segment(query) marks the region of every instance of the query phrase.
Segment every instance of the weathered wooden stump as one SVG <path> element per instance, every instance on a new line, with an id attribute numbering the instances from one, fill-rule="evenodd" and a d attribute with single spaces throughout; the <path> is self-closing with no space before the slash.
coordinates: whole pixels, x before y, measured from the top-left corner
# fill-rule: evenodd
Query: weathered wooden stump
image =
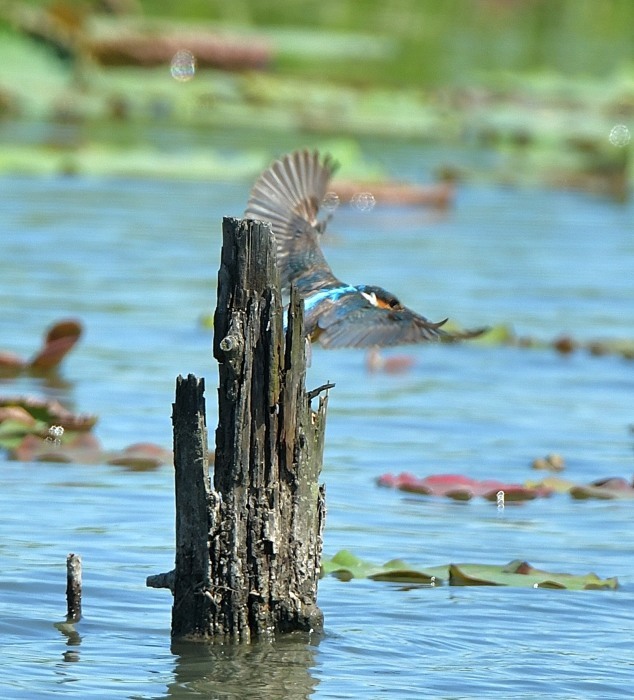
<path id="1" fill-rule="evenodd" d="M 203 382 L 191 375 L 185 380 L 179 376 L 173 414 L 176 479 L 176 566 L 173 572 L 148 578 L 148 585 L 173 588 L 172 639 L 247 642 L 286 631 L 319 629 L 324 619 L 316 603 L 325 510 L 324 488 L 318 482 L 322 462 L 327 396 L 321 396 L 316 412 L 311 409 L 311 399 L 327 386 L 306 394 L 305 385 L 306 359 L 303 331 L 303 304 L 297 295 L 292 292 L 285 341 L 281 296 L 275 260 L 275 244 L 268 223 L 223 219 L 223 246 L 218 281 L 218 301 L 214 323 L 214 355 L 219 363 L 219 423 L 217 428 L 213 490 L 209 482 Z"/>

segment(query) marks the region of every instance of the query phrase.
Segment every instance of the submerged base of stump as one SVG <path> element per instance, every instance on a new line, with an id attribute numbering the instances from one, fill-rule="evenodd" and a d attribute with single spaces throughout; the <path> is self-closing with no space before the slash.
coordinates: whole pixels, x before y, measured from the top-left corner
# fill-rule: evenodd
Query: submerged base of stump
<path id="1" fill-rule="evenodd" d="M 312 411 L 311 400 L 321 391 L 305 392 L 306 353 L 303 332 L 303 305 L 297 294 L 291 294 L 286 335 L 283 330 L 283 309 L 276 265 L 274 240 L 268 223 L 223 219 L 223 246 L 218 281 L 218 303 L 214 320 L 214 355 L 219 363 L 219 413 L 212 489 L 209 472 L 203 379 L 178 377 L 173 413 L 176 497 L 176 564 L 173 572 L 148 578 L 148 585 L 173 589 L 172 639 L 245 642 L 282 632 L 320 629 L 324 619 L 316 603 L 325 512 L 324 488 L 318 482 L 322 464 L 327 396 L 320 397 L 317 411 Z"/>

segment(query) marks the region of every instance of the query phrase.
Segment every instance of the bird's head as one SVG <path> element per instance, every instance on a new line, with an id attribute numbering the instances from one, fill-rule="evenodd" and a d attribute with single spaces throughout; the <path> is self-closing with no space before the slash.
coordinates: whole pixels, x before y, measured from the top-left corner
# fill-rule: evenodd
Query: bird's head
<path id="1" fill-rule="evenodd" d="M 404 308 L 399 299 L 393 294 L 378 286 L 370 285 L 360 285 L 356 287 L 360 293 L 373 305 L 380 308 L 390 309 L 398 311 Z"/>

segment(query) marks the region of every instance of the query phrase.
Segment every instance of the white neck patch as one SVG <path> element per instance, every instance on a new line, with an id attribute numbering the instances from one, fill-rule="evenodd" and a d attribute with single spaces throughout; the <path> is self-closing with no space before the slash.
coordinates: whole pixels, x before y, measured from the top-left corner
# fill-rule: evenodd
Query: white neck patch
<path id="1" fill-rule="evenodd" d="M 366 299 L 374 306 L 378 307 L 379 306 L 376 294 L 374 292 L 368 293 L 361 291 L 361 295 Z"/>

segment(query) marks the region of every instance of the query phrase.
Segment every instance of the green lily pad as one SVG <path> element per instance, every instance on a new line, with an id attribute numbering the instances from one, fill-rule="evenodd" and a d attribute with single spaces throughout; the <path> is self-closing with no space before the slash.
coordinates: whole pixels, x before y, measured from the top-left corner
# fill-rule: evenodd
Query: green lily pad
<path id="1" fill-rule="evenodd" d="M 579 590 L 600 589 L 616 589 L 618 585 L 617 578 L 600 579 L 595 573 L 580 575 L 564 573 L 554 573 L 537 569 L 526 562 L 519 560 L 515 560 L 504 566 L 475 564 L 450 564 L 449 569 L 449 585 L 456 586 L 464 586 L 485 585 Z"/>
<path id="2" fill-rule="evenodd" d="M 440 585 L 447 576 L 447 567 L 443 566 L 424 569 L 414 568 L 402 560 L 394 559 L 383 565 L 376 565 L 360 559 L 347 550 L 342 550 L 330 558 L 322 557 L 321 570 L 322 576 L 331 574 L 342 580 L 348 581 L 354 578 L 367 578 L 379 581 L 387 581 L 403 583 L 414 583 L 432 585 Z"/>
<path id="3" fill-rule="evenodd" d="M 413 583 L 435 586 L 447 584 L 451 586 L 502 586 L 580 590 L 603 589 L 615 589 L 619 586 L 616 577 L 602 579 L 593 573 L 578 575 L 566 573 L 554 573 L 537 569 L 524 561 L 516 560 L 504 565 L 475 564 L 471 563 L 426 567 L 412 566 L 401 560 L 396 559 L 379 566 L 360 559 L 347 550 L 342 550 L 330 558 L 326 557 L 322 558 L 321 571 L 322 576 L 333 575 L 342 580 L 348 581 L 354 578 L 367 578 L 372 580 L 402 583 Z"/>
<path id="4" fill-rule="evenodd" d="M 0 448 L 11 450 L 20 445 L 26 435 L 33 434 L 45 434 L 48 426 L 44 421 L 36 421 L 30 425 L 20 420 L 10 419 L 0 423 Z"/>
<path id="5" fill-rule="evenodd" d="M 490 327 L 481 335 L 471 341 L 481 345 L 485 345 L 489 346 L 515 344 L 516 340 L 516 336 L 511 326 L 507 324 L 498 324 Z"/>

